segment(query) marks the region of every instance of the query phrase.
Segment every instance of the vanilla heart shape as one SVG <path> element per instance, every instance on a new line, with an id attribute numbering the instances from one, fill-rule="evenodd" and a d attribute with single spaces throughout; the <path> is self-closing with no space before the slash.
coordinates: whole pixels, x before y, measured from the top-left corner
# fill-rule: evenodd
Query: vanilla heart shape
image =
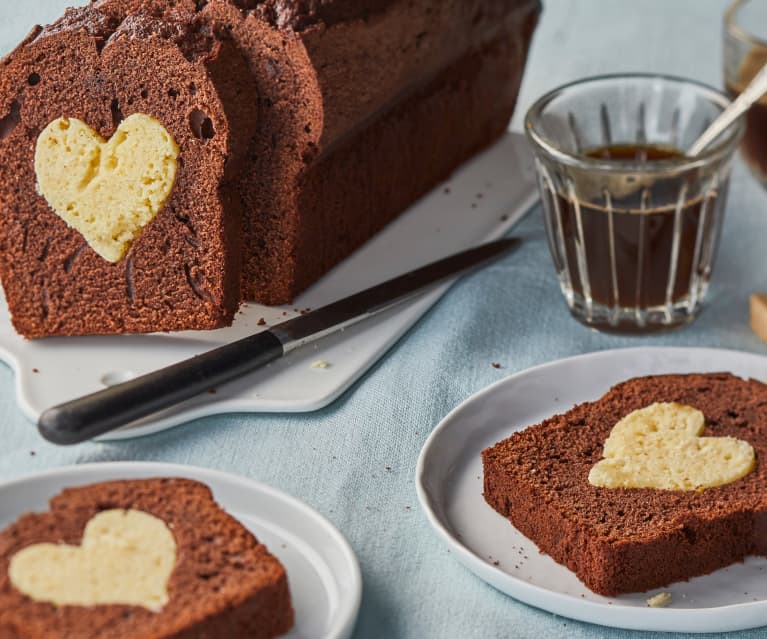
<path id="1" fill-rule="evenodd" d="M 35 168 L 38 190 L 56 214 L 72 227 L 81 233 L 91 247 L 108 262 L 117 263 L 123 258 L 141 232 L 158 214 L 173 190 L 177 170 L 178 146 L 162 124 L 149 116 L 138 113 L 130 116 L 121 123 L 112 137 L 107 142 L 85 123 L 75 118 L 59 118 L 50 123 L 38 137 L 35 152 Z"/>
<path id="2" fill-rule="evenodd" d="M 81 546 L 45 543 L 28 546 L 12 556 L 9 566 L 9 578 L 15 588 L 35 601 L 51 603 L 58 606 L 88 606 L 114 604 L 141 606 L 158 613 L 168 601 L 167 585 L 176 562 L 176 544 L 172 533 L 162 520 L 139 510 L 108 510 L 98 513 L 85 525 Z"/>
<path id="3" fill-rule="evenodd" d="M 604 445 L 603 459 L 592 467 L 588 479 L 592 485 L 609 488 L 647 488 L 690 491 L 724 485 L 740 479 L 750 473 L 755 467 L 755 451 L 748 442 L 731 437 L 701 437 L 706 424 L 704 414 L 693 407 L 675 403 L 655 403 L 627 415 L 614 426 Z"/>

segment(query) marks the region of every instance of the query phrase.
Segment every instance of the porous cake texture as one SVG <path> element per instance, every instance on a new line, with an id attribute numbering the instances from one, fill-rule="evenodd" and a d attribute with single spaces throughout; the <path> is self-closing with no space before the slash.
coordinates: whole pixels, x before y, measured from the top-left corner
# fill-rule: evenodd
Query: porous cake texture
<path id="1" fill-rule="evenodd" d="M 708 573 L 743 559 L 748 555 L 767 555 L 767 448 L 767 385 L 723 373 L 715 374 L 662 375 L 637 378 L 618 384 L 599 400 L 582 404 L 513 435 L 482 452 L 484 471 L 484 496 L 488 504 L 556 561 L 570 568 L 592 591 L 609 596 L 655 588 Z M 732 437 L 749 443 L 755 451 L 756 467 L 744 477 L 720 486 L 697 490 L 661 490 L 653 488 L 610 488 L 591 485 L 588 473 L 603 457 L 603 447 L 614 426 L 627 415 L 658 402 L 673 402 L 699 409 L 705 417 L 707 437 Z"/>
<path id="2" fill-rule="evenodd" d="M 250 532 L 220 508 L 205 485 L 195 481 L 177 478 L 113 481 L 66 489 L 51 499 L 49 512 L 26 514 L 0 533 L 0 639 L 144 639 L 271 638 L 286 633 L 294 625 L 287 578 L 284 568 Z M 136 605 L 56 606 L 29 598 L 13 587 L 8 572 L 9 562 L 16 553 L 35 544 L 46 543 L 80 545 L 86 525 L 97 515 L 114 509 L 139 511 L 163 521 L 176 539 L 176 561 L 167 586 L 168 600 L 158 612 Z"/>

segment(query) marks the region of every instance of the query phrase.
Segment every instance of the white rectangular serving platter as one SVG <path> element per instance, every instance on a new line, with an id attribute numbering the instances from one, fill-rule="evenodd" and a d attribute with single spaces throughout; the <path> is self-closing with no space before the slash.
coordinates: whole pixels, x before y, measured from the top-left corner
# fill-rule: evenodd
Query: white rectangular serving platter
<path id="1" fill-rule="evenodd" d="M 535 176 L 524 136 L 509 133 L 497 144 L 464 167 L 322 279 L 289 307 L 267 307 L 251 303 L 244 305 L 231 327 L 214 331 L 197 331 L 163 334 L 48 338 L 30 342 L 14 332 L 4 299 L 0 305 L 0 358 L 14 370 L 17 400 L 24 414 L 35 423 L 42 411 L 57 404 L 174 363 L 254 333 L 304 312 L 331 302 L 432 261 L 502 235 L 528 211 L 537 200 Z M 289 355 L 259 371 L 111 434 L 108 439 L 120 439 L 150 434 L 207 415 L 234 412 L 309 412 L 326 406 L 343 393 L 405 333 L 449 288 L 450 283 L 432 288 L 419 297 Z M 315 362 L 327 362 L 327 368 L 312 366 Z"/>

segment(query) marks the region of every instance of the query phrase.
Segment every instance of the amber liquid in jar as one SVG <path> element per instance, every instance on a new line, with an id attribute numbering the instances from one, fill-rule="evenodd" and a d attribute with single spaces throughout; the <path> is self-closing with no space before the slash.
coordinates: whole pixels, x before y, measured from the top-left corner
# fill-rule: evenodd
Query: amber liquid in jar
<path id="1" fill-rule="evenodd" d="M 611 198 L 609 208 L 605 202 L 574 201 L 560 194 L 558 198 L 562 219 L 565 254 L 573 292 L 604 306 L 644 308 L 657 307 L 676 302 L 689 294 L 695 266 L 701 263 L 698 247 L 709 245 L 704 240 L 714 229 L 714 215 L 703 215 L 704 202 L 702 198 L 682 202 L 677 223 L 677 194 L 660 183 L 647 190 L 640 185 Z M 617 145 L 590 150 L 584 154 L 593 158 L 637 162 L 681 158 L 685 154 L 673 148 L 650 145 Z M 715 208 L 710 197 L 705 207 Z M 659 199 L 666 204 L 657 205 Z"/>

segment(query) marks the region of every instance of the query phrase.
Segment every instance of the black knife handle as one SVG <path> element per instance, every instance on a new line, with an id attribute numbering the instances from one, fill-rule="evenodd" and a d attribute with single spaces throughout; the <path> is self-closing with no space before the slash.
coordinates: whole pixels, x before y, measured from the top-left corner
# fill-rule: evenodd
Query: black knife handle
<path id="1" fill-rule="evenodd" d="M 283 343 L 273 334 L 267 330 L 137 378 L 51 408 L 42 413 L 38 421 L 38 430 L 47 441 L 62 445 L 71 445 L 87 440 L 174 405 L 259 368 L 281 357 L 284 353 Z"/>

